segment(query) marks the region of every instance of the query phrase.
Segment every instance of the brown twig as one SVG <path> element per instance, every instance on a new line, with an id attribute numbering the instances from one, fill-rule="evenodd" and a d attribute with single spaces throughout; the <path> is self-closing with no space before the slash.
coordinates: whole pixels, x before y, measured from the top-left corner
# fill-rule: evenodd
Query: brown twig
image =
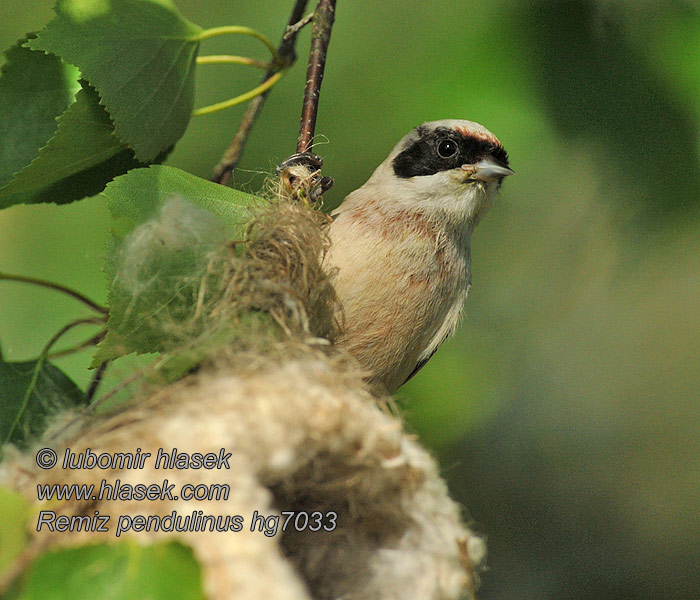
<path id="1" fill-rule="evenodd" d="M 230 181 L 233 170 L 240 160 L 245 145 L 255 122 L 261 111 L 269 90 L 250 101 L 239 127 L 232 141 L 215 169 L 211 181 L 225 185 Z M 297 35 L 301 28 L 298 24 L 302 21 L 308 0 L 296 0 L 283 36 L 278 48 L 278 53 L 284 64 L 285 68 L 291 66 L 296 60 L 295 46 Z M 262 80 L 263 84 L 283 68 L 275 65 L 272 69 L 268 70 Z"/>
<path id="2" fill-rule="evenodd" d="M 119 392 L 135 381 L 140 377 L 143 376 L 143 371 L 139 370 L 123 380 L 108 392 L 93 402 L 89 406 L 89 410 L 94 411 L 108 400 L 113 397 Z"/>
<path id="3" fill-rule="evenodd" d="M 92 318 L 77 319 L 63 326 L 47 343 L 42 351 L 41 356 L 47 358 L 50 350 L 57 341 L 67 332 L 76 327 L 83 325 L 104 325 L 105 319 L 97 317 L 90 317 Z"/>
<path id="4" fill-rule="evenodd" d="M 307 71 L 307 80 L 303 102 L 299 137 L 297 144 L 297 153 L 305 153 L 309 151 L 314 137 L 320 91 L 323 78 L 328 46 L 335 15 L 336 0 L 319 0 L 318 4 L 314 13 L 310 53 Z"/>
<path id="5" fill-rule="evenodd" d="M 313 12 L 308 14 L 293 25 L 288 25 L 288 26 L 284 34 L 283 39 L 287 39 L 295 35 L 302 29 L 312 21 L 314 14 Z"/>
<path id="6" fill-rule="evenodd" d="M 92 401 L 102 380 L 104 374 L 111 361 L 107 360 L 101 364 L 93 376 L 88 387 L 86 391 L 86 400 L 89 405 Z"/>
<path id="7" fill-rule="evenodd" d="M 29 386 L 25 391 L 21 406 L 14 419 L 6 435 L 4 440 L 0 440 L 0 445 L 7 443 L 11 438 L 14 432 L 18 426 L 32 396 L 35 392 L 41 370 L 46 363 L 50 350 L 64 334 L 76 327 L 83 325 L 104 324 L 104 319 L 97 317 L 79 319 L 71 322 L 63 326 L 45 345 L 35 363 L 32 374 L 32 378 Z"/>
<path id="8" fill-rule="evenodd" d="M 10 274 L 8 273 L 0 272 L 0 280 L 12 281 L 26 283 L 43 287 L 61 292 L 81 302 L 90 308 L 102 314 L 108 314 L 108 309 L 94 302 L 82 294 L 72 289 L 62 285 L 47 281 L 35 278 Z"/>
<path id="9" fill-rule="evenodd" d="M 52 360 L 76 353 L 84 349 L 98 345 L 104 338 L 108 330 L 104 329 L 97 334 L 84 341 L 76 346 L 59 351 L 53 352 L 47 356 Z"/>

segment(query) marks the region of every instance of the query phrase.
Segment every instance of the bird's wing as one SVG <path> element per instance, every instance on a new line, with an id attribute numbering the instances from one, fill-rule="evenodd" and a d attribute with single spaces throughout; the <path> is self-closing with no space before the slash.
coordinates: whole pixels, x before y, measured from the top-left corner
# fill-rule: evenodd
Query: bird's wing
<path id="1" fill-rule="evenodd" d="M 415 367 L 402 384 L 403 385 L 416 375 L 435 353 L 439 347 L 449 335 L 447 335 L 436 344 L 432 352 L 419 360 Z"/>
<path id="2" fill-rule="evenodd" d="M 431 358 L 442 344 L 456 329 L 462 309 L 471 286 L 467 285 L 464 295 L 459 297 L 449 309 L 442 324 L 425 349 L 420 355 L 414 368 L 403 383 L 409 381 Z"/>

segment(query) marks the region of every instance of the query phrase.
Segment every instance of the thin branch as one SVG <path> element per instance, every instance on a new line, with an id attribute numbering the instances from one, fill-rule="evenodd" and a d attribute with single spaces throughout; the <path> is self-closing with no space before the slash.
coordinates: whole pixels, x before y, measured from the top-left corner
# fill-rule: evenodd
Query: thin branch
<path id="1" fill-rule="evenodd" d="M 103 340 L 108 330 L 104 329 L 95 335 L 75 346 L 48 354 L 48 358 L 52 360 L 66 356 L 97 345 Z"/>
<path id="2" fill-rule="evenodd" d="M 297 144 L 297 153 L 304 153 L 310 150 L 315 132 L 319 98 L 330 37 L 335 15 L 336 0 L 320 0 L 314 13 L 311 44 L 307 74 L 307 81 L 304 96 L 299 136 Z"/>
<path id="3" fill-rule="evenodd" d="M 107 360 L 100 365 L 93 376 L 85 394 L 86 402 L 90 410 L 94 410 L 96 402 L 91 404 L 91 403 L 102 380 L 104 373 L 111 361 Z M 53 440 L 60 439 L 65 431 L 71 428 L 83 418 L 81 416 L 71 420 L 60 429 L 54 432 L 53 436 L 48 440 Z"/>
<path id="4" fill-rule="evenodd" d="M 105 372 L 111 361 L 107 360 L 100 365 L 93 376 L 88 387 L 86 391 L 86 399 L 88 404 L 90 404 L 96 393 Z"/>
<path id="5" fill-rule="evenodd" d="M 47 343 L 41 353 L 41 356 L 48 357 L 50 350 L 63 335 L 75 327 L 83 325 L 103 325 L 105 320 L 95 317 L 89 318 L 79 319 L 71 322 L 62 327 Z"/>
<path id="6" fill-rule="evenodd" d="M 72 289 L 62 285 L 43 280 L 30 277 L 21 276 L 0 272 L 0 281 L 4 280 L 20 282 L 36 285 L 61 292 L 81 302 L 90 308 L 104 315 L 108 314 L 108 309 L 94 302 L 82 294 Z"/>
<path id="7" fill-rule="evenodd" d="M 122 381 L 112 389 L 96 400 L 89 405 L 89 410 L 95 411 L 100 406 L 109 399 L 115 396 L 120 391 L 135 381 L 143 375 L 143 370 L 139 370 Z"/>
<path id="8" fill-rule="evenodd" d="M 233 139 L 213 173 L 212 181 L 225 185 L 230 181 L 233 170 L 240 160 L 246 143 L 254 124 L 262 109 L 269 90 L 268 90 L 253 99 L 249 104 L 238 129 Z M 296 0 L 289 19 L 287 27 L 277 50 L 277 54 L 284 65 L 288 68 L 295 62 L 296 58 L 295 48 L 297 35 L 300 28 L 290 34 L 289 30 L 295 26 L 303 17 L 308 0 Z M 261 85 L 277 74 L 281 67 L 276 66 L 266 72 L 262 80 Z"/>
<path id="9" fill-rule="evenodd" d="M 308 24 L 312 21 L 314 14 L 313 12 L 308 14 L 303 18 L 297 22 L 292 25 L 288 26 L 282 39 L 287 39 L 295 35 Z"/>
<path id="10" fill-rule="evenodd" d="M 69 323 L 62 327 L 47 343 L 42 350 L 37 360 L 32 373 L 32 378 L 25 392 L 21 405 L 5 438 L 0 445 L 7 443 L 11 438 L 15 430 L 18 426 L 29 404 L 29 402 L 37 387 L 39 375 L 48 357 L 49 352 L 53 346 L 62 336 L 75 327 L 88 324 L 102 324 L 103 320 L 96 317 L 91 318 L 81 319 Z"/>

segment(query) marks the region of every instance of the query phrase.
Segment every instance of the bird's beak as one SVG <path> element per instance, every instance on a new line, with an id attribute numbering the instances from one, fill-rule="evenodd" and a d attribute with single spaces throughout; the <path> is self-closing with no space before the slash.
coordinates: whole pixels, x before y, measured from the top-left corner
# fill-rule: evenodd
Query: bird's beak
<path id="1" fill-rule="evenodd" d="M 498 180 L 515 173 L 514 171 L 499 161 L 492 157 L 487 157 L 472 165 L 463 165 L 462 169 L 468 172 L 471 171 L 470 179 L 480 180 L 487 182 Z"/>

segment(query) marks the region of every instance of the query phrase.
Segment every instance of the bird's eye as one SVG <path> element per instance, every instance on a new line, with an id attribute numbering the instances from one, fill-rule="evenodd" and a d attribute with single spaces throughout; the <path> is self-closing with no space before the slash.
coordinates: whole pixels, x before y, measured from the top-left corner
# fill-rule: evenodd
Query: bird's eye
<path id="1" fill-rule="evenodd" d="M 457 153 L 458 149 L 458 145 L 454 140 L 450 139 L 445 139 L 440 141 L 437 148 L 438 155 L 442 158 L 449 158 L 453 156 Z"/>

